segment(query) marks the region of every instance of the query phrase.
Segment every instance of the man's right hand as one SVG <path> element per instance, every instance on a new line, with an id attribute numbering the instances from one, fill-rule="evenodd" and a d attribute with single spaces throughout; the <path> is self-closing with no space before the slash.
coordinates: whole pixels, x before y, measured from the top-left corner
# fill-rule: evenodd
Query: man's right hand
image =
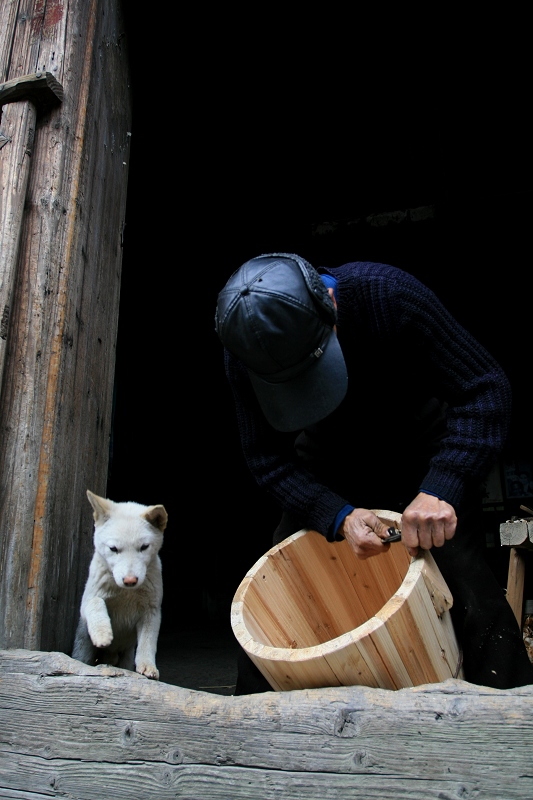
<path id="1" fill-rule="evenodd" d="M 388 539 L 388 526 L 384 523 L 369 509 L 357 508 L 347 515 L 338 531 L 347 540 L 355 554 L 359 559 L 364 559 L 384 553 L 389 546 L 382 541 Z"/>

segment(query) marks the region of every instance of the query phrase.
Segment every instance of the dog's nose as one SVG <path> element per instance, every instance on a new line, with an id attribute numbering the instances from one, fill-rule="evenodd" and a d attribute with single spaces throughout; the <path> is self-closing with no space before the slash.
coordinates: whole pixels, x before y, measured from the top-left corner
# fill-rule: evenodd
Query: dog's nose
<path id="1" fill-rule="evenodd" d="M 130 587 L 135 586 L 138 582 L 138 578 L 135 576 L 124 576 L 123 581 L 124 585 Z"/>

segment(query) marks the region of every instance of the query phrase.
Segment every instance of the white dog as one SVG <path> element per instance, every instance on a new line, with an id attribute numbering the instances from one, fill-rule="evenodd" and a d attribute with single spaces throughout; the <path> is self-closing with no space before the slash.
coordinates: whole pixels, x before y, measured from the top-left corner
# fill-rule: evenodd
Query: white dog
<path id="1" fill-rule="evenodd" d="M 161 618 L 161 605 L 163 593 L 161 563 L 159 555 L 168 518 L 166 510 L 162 505 L 146 506 L 131 502 L 116 502 L 97 496 L 87 489 L 87 495 L 93 509 L 94 525 L 94 552 L 81 603 L 80 618 L 75 638 L 72 657 L 90 665 L 105 663 L 136 671 L 150 678 L 159 679 L 155 658 Z"/>

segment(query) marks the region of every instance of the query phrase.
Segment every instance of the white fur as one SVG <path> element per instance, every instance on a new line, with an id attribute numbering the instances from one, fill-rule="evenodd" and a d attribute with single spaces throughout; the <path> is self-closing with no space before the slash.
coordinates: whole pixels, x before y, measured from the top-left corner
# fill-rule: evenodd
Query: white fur
<path id="1" fill-rule="evenodd" d="M 161 563 L 159 554 L 168 517 L 163 505 L 147 506 L 132 502 L 116 502 L 99 497 L 88 490 L 87 495 L 93 508 L 94 526 L 94 553 L 81 603 L 80 618 L 75 638 L 72 657 L 89 664 L 105 663 L 136 671 L 150 678 L 159 679 L 155 658 L 161 618 L 161 606 L 163 593 Z"/>

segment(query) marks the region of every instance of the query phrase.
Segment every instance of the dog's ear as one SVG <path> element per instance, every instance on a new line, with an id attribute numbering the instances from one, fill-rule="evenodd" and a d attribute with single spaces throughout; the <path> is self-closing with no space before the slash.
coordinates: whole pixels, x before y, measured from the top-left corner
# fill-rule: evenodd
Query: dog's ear
<path id="1" fill-rule="evenodd" d="M 149 507 L 141 516 L 145 518 L 148 522 L 157 528 L 162 532 L 165 530 L 168 519 L 168 515 L 163 505 L 155 505 Z"/>
<path id="2" fill-rule="evenodd" d="M 109 500 L 96 495 L 89 490 L 87 490 L 87 496 L 93 509 L 93 515 L 95 522 L 99 522 L 103 521 L 109 517 L 113 503 Z"/>

